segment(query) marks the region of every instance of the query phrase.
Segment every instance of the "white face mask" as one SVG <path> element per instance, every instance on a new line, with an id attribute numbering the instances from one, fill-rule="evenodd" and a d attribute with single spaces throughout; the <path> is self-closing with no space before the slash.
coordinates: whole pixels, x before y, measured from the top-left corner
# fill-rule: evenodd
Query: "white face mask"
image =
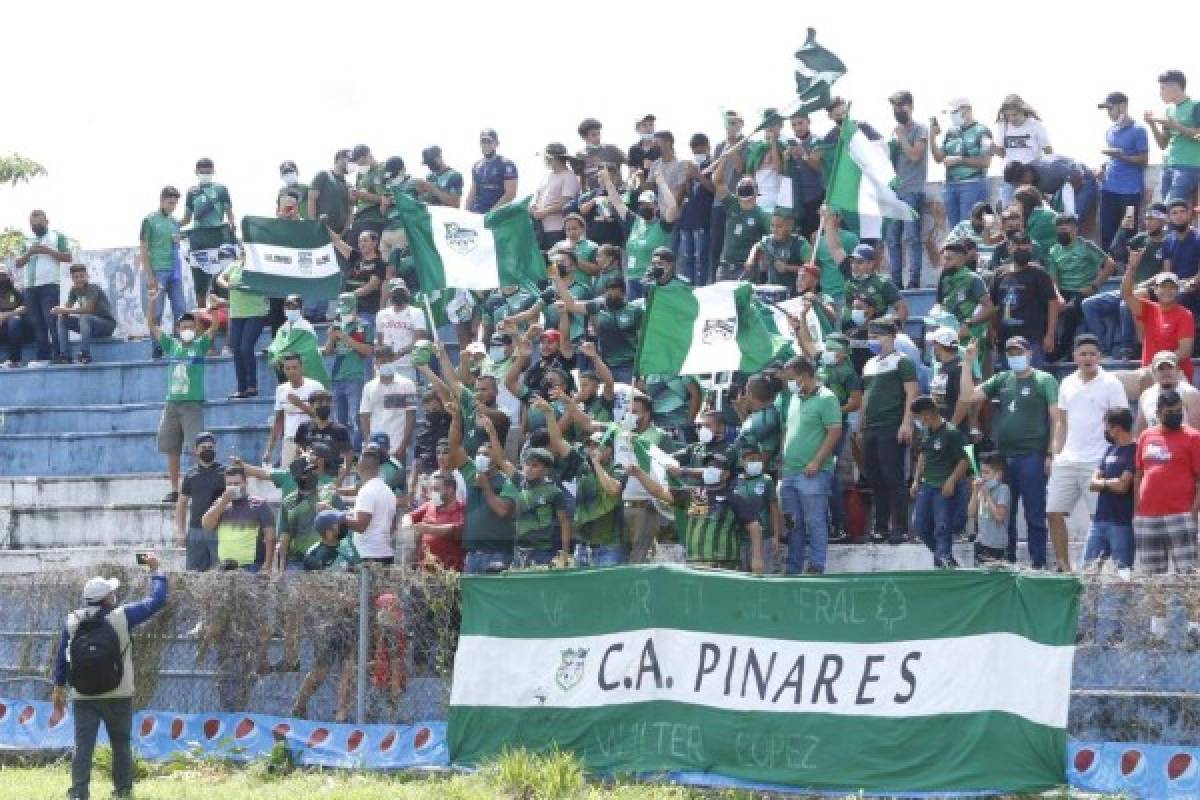
<path id="1" fill-rule="evenodd" d="M 282 178 L 286 186 L 294 186 L 298 181 L 298 174 L 294 172 L 287 172 L 282 174 Z"/>
<path id="2" fill-rule="evenodd" d="M 753 477 L 757 477 L 761 475 L 763 471 L 763 463 L 760 461 L 747 461 L 745 464 L 745 471 L 748 476 Z"/>
<path id="3" fill-rule="evenodd" d="M 788 391 L 794 394 L 799 393 L 801 389 L 799 382 L 793 379 L 789 379 L 787 383 Z"/>
<path id="4" fill-rule="evenodd" d="M 179 332 L 179 339 L 185 343 L 191 343 L 195 338 L 195 331 L 191 329 L 184 329 Z"/>
<path id="5" fill-rule="evenodd" d="M 357 164 L 353 162 L 349 162 L 346 168 L 347 174 L 353 175 L 358 172 L 359 168 Z"/>
<path id="6" fill-rule="evenodd" d="M 440 507 L 443 503 L 443 497 L 441 491 L 432 491 L 430 494 L 430 502 L 435 506 Z"/>
<path id="7" fill-rule="evenodd" d="M 353 320 L 355 314 L 348 312 L 340 312 L 339 315 L 339 320 L 344 323 L 348 323 Z"/>
<path id="8" fill-rule="evenodd" d="M 199 184 L 204 185 L 208 185 L 212 183 L 214 179 L 214 174 L 210 173 L 205 174 L 198 174 L 197 177 Z"/>
<path id="9" fill-rule="evenodd" d="M 708 466 L 703 468 L 703 481 L 706 485 L 711 486 L 719 484 L 721 480 L 721 468 L 714 466 Z"/>
<path id="10" fill-rule="evenodd" d="M 703 426 L 698 429 L 697 434 L 698 438 L 701 443 L 707 444 L 712 442 L 714 438 L 714 434 L 710 428 Z"/>
<path id="11" fill-rule="evenodd" d="M 830 366 L 836 365 L 837 361 L 837 357 L 835 353 L 829 350 L 825 350 L 822 354 L 821 358 L 823 365 Z"/>
<path id="12" fill-rule="evenodd" d="M 396 365 L 391 363 L 387 363 L 378 366 L 377 371 L 381 377 L 390 378 L 394 376 L 396 371 Z"/>
<path id="13" fill-rule="evenodd" d="M 285 309 L 285 316 L 288 322 L 297 322 L 301 317 L 301 310 L 297 309 Z"/>
<path id="14" fill-rule="evenodd" d="M 487 471 L 490 466 L 490 457 L 483 454 L 478 454 L 475 458 L 475 463 L 476 471 L 481 473 Z"/>
<path id="15" fill-rule="evenodd" d="M 506 359 L 506 352 L 504 346 L 494 346 L 489 349 L 489 357 L 494 362 L 499 362 Z"/>
<path id="16" fill-rule="evenodd" d="M 949 117 L 952 124 L 955 128 L 961 128 L 965 122 L 963 112 L 957 110 L 950 113 Z"/>

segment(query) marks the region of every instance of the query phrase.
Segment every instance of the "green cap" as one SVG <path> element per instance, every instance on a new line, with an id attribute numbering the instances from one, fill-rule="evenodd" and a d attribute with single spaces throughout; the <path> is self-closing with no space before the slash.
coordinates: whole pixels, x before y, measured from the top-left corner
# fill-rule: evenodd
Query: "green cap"
<path id="1" fill-rule="evenodd" d="M 433 344 L 428 340 L 421 339 L 415 342 L 413 346 L 412 355 L 412 363 L 416 366 L 420 366 L 427 365 L 431 360 L 433 353 Z"/>
<path id="2" fill-rule="evenodd" d="M 845 334 L 837 333 L 832 333 L 825 337 L 824 344 L 826 349 L 839 352 L 848 352 L 850 348 L 850 343 L 849 339 Z"/>
<path id="3" fill-rule="evenodd" d="M 549 450 L 539 447 L 534 447 L 526 450 L 522 459 L 524 463 L 532 460 L 537 461 L 548 467 L 553 467 L 555 463 L 554 457 Z"/>
<path id="4" fill-rule="evenodd" d="M 337 310 L 339 314 L 346 314 L 355 312 L 357 305 L 357 296 L 352 292 L 344 292 L 338 295 L 337 304 Z"/>

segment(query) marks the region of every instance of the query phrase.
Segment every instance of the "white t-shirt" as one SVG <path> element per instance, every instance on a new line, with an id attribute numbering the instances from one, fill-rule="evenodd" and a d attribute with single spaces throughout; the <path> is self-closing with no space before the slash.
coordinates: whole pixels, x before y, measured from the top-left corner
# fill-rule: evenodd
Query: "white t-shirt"
<path id="1" fill-rule="evenodd" d="M 362 558 L 385 558 L 394 557 L 395 553 L 392 538 L 392 530 L 396 513 L 396 498 L 392 491 L 379 475 L 360 486 L 356 497 L 354 509 L 355 513 L 362 511 L 371 514 L 371 520 L 364 532 L 354 532 L 353 543 Z"/>
<path id="2" fill-rule="evenodd" d="M 416 387 L 413 381 L 397 373 L 390 383 L 386 383 L 378 376 L 365 384 L 358 413 L 370 415 L 370 428 L 372 432 L 384 432 L 388 434 L 393 450 L 400 446 L 407 431 L 408 423 L 408 414 L 416 411 L 418 400 Z"/>
<path id="3" fill-rule="evenodd" d="M 1181 379 L 1174 388 L 1179 392 L 1183 401 L 1184 424 L 1195 427 L 1200 423 L 1200 417 L 1195 413 L 1200 404 L 1200 391 L 1187 382 L 1186 379 Z M 1139 413 L 1144 422 L 1144 427 L 1152 427 L 1159 424 L 1157 413 L 1157 404 L 1158 396 L 1162 389 L 1158 383 L 1154 383 L 1142 392 L 1138 400 Z"/>
<path id="4" fill-rule="evenodd" d="M 313 393 L 324 388 L 319 382 L 309 378 L 304 378 L 301 387 L 296 388 L 289 382 L 285 382 L 276 387 L 274 411 L 284 411 L 284 438 L 294 438 L 298 426 L 309 419 L 307 414 L 289 401 L 288 395 L 294 393 L 307 403 Z"/>
<path id="5" fill-rule="evenodd" d="M 1093 379 L 1085 383 L 1077 371 L 1066 377 L 1062 382 L 1058 396 L 1058 408 L 1063 411 L 1067 427 L 1067 434 L 1063 450 L 1056 458 L 1056 462 L 1066 462 L 1094 467 L 1104 455 L 1107 445 L 1104 435 L 1104 415 L 1109 409 L 1130 407 L 1123 385 L 1119 379 L 1101 368 Z"/>
<path id="6" fill-rule="evenodd" d="M 1015 162 L 1026 164 L 1036 161 L 1043 155 L 1044 149 L 1051 146 L 1048 132 L 1041 121 L 1032 117 L 1028 117 L 1021 125 L 1015 126 L 1005 122 L 1000 122 L 1000 145 L 1005 151 L 1004 161 L 1005 165 Z"/>
<path id="7" fill-rule="evenodd" d="M 424 312 L 410 304 L 398 312 L 391 306 L 381 309 L 376 316 L 375 325 L 378 337 L 382 337 L 382 343 L 396 351 L 411 347 L 417 339 L 417 331 L 428 330 Z M 407 366 L 411 365 L 411 354 L 406 354 L 397 360 L 402 365 Z"/>

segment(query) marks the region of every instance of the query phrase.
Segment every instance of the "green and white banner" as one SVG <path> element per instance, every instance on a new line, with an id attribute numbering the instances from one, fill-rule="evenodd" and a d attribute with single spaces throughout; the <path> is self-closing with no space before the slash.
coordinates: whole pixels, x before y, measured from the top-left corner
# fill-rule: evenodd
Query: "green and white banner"
<path id="1" fill-rule="evenodd" d="M 591 770 L 615 773 L 700 772 L 822 791 L 914 792 L 1037 791 L 1065 782 L 1066 725 L 1079 589 L 1076 579 L 974 571 L 889 573 L 776 579 L 657 565 L 568 572 L 534 572 L 463 579 L 463 618 L 453 681 L 448 736 L 452 762 L 473 765 L 510 747 L 575 751 Z"/>
<path id="2" fill-rule="evenodd" d="M 342 275 L 334 248 L 325 226 L 315 221 L 291 220 L 245 216 L 242 221 L 242 233 L 245 252 L 245 264 L 242 274 L 242 289 L 271 297 L 282 297 L 294 293 L 299 294 L 306 300 L 326 300 L 336 298 L 342 287 Z"/>
<path id="3" fill-rule="evenodd" d="M 917 218 L 920 209 L 913 209 L 898 198 L 893 188 L 897 179 L 883 142 L 877 136 L 873 141 L 852 119 L 846 118 L 842 123 L 826 202 L 832 207 L 847 213 L 857 214 L 859 222 L 858 235 L 863 238 L 881 238 L 884 218 L 910 221 Z"/>

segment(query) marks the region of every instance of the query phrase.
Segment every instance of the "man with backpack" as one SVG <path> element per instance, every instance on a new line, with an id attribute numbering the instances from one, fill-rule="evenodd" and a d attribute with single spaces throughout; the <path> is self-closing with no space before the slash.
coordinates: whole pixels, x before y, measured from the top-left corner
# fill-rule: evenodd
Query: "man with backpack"
<path id="1" fill-rule="evenodd" d="M 65 712 L 68 682 L 73 700 L 75 748 L 72 764 L 72 784 L 68 796 L 74 800 L 88 800 L 92 760 L 100 723 L 104 722 L 112 748 L 113 797 L 131 797 L 134 776 L 131 740 L 133 716 L 134 670 L 130 647 L 130 632 L 163 608 L 167 597 L 167 579 L 155 554 L 148 554 L 141 561 L 153 571 L 151 595 L 136 603 L 118 605 L 116 599 L 119 580 L 93 576 L 83 588 L 83 607 L 68 614 L 58 645 L 55 660 L 53 703 L 55 712 Z"/>

